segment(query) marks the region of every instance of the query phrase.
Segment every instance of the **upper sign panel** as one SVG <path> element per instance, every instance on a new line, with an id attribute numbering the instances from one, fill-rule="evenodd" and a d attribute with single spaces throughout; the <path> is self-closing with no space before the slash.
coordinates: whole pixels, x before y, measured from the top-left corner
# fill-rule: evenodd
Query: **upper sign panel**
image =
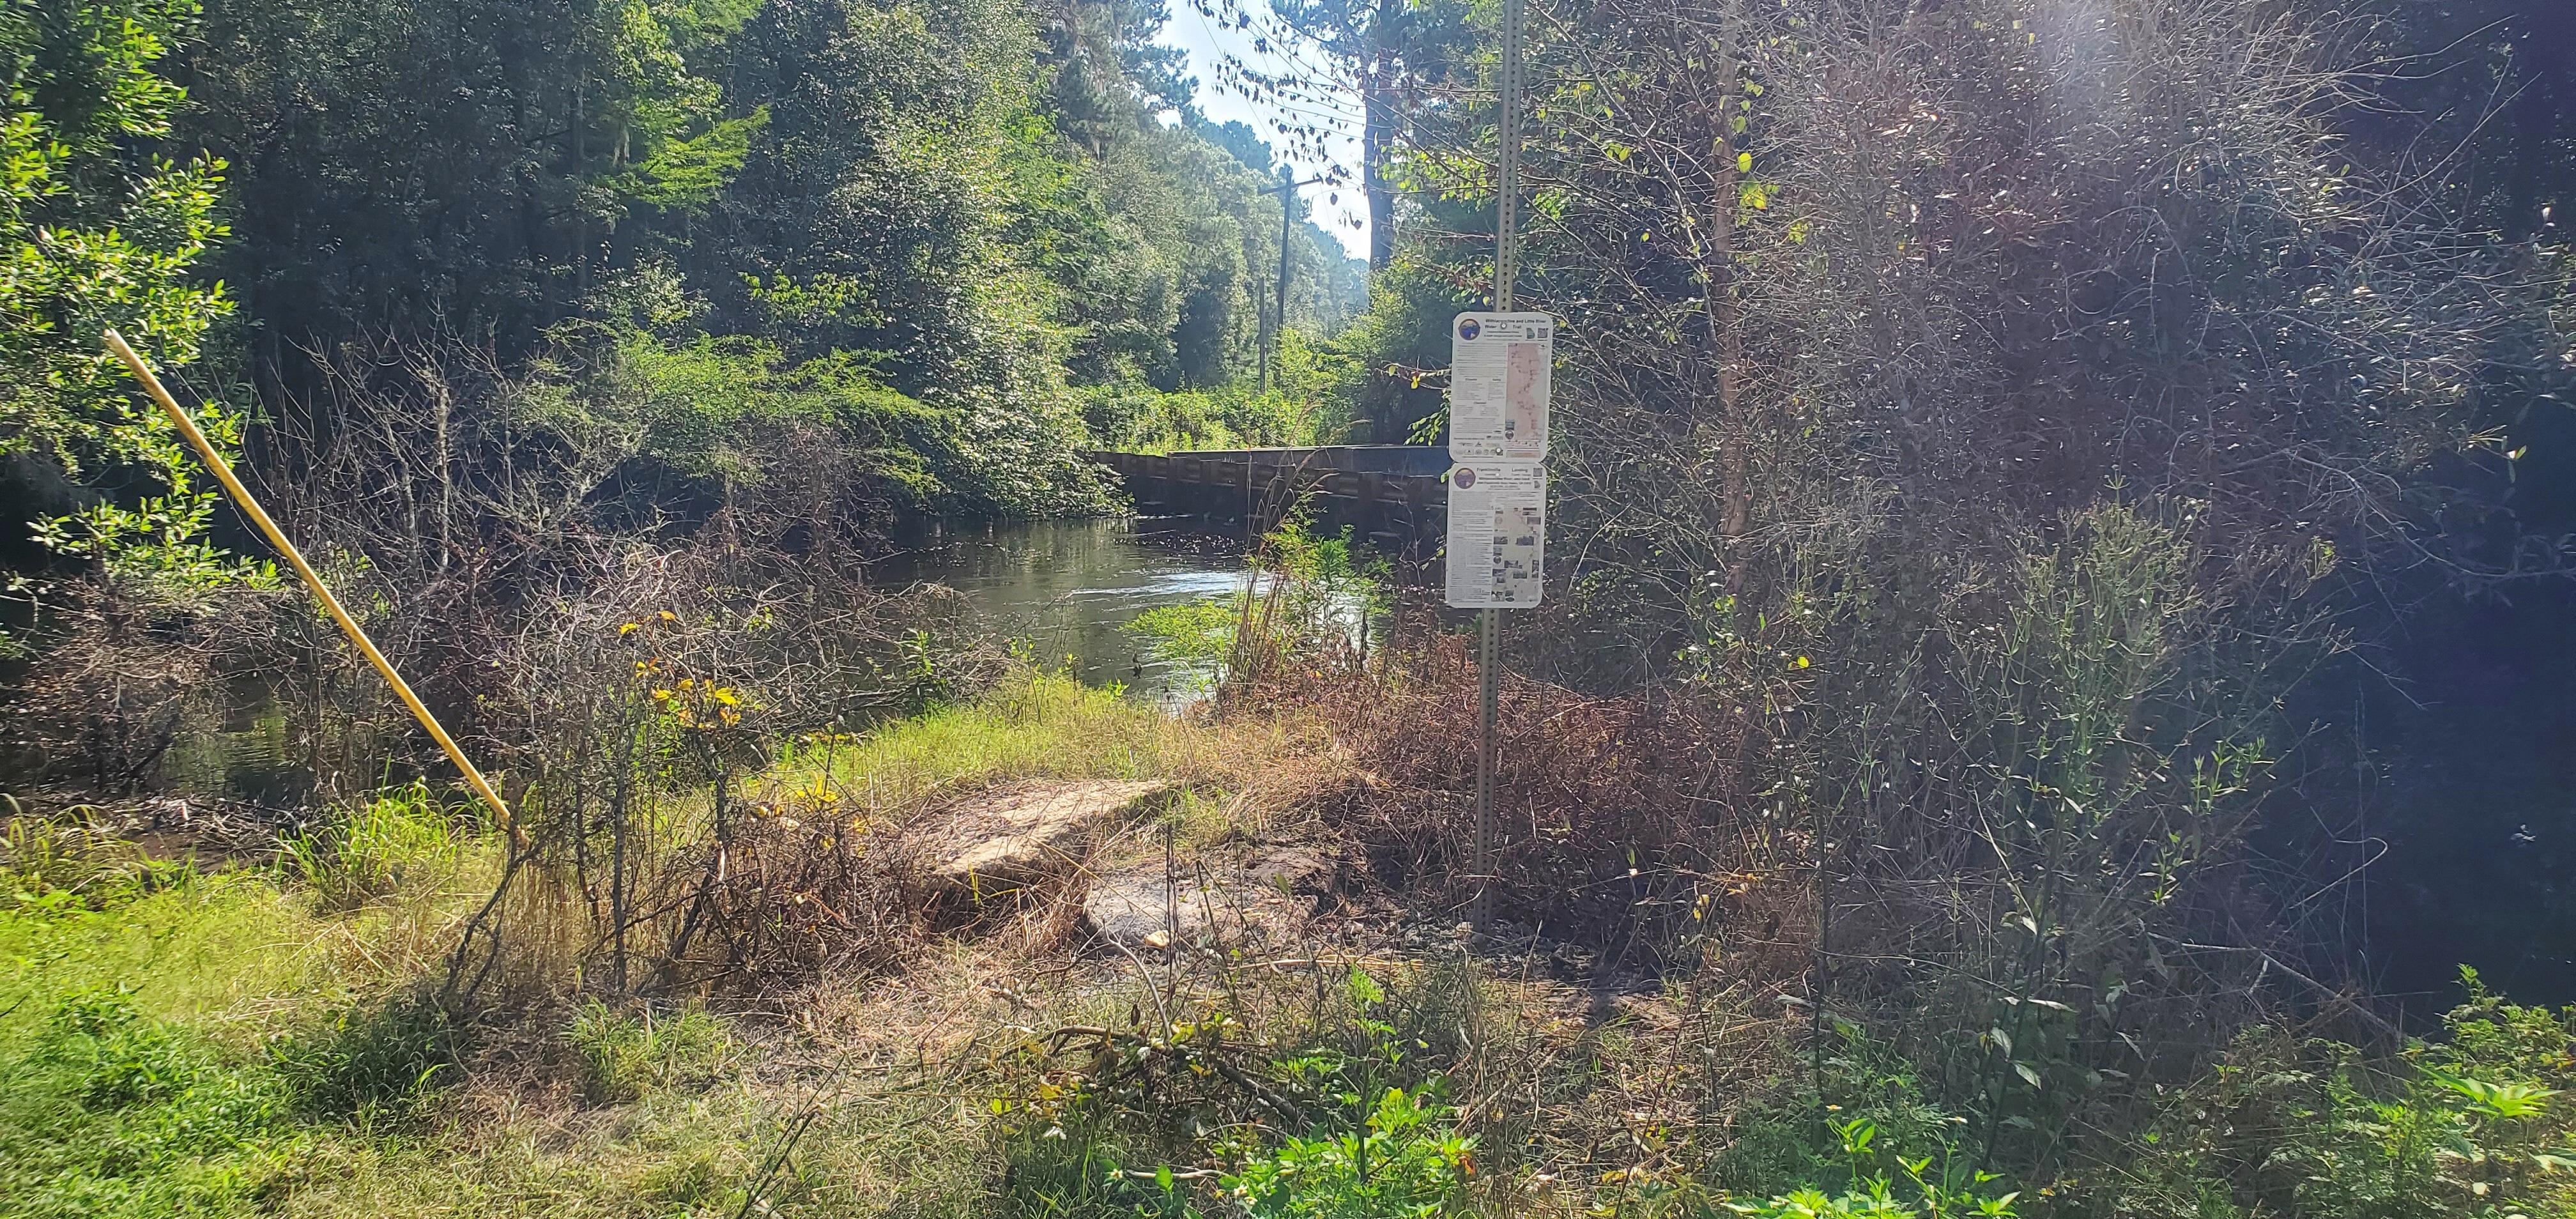
<path id="1" fill-rule="evenodd" d="M 1500 459 L 1537 461 L 1545 456 L 1548 442 L 1555 320 L 1549 313 L 1462 312 L 1454 319 L 1449 448 L 1453 461 Z"/>

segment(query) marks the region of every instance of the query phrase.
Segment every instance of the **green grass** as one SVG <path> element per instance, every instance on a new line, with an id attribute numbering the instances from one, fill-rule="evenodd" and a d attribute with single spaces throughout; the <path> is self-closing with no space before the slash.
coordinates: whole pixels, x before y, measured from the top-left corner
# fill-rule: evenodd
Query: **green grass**
<path id="1" fill-rule="evenodd" d="M 101 989 L 50 1004 L 40 1024 L 0 1059 L 0 1213 L 47 1217 L 249 1213 L 300 1151 L 307 1134 L 290 1119 L 291 1093 L 277 1073 L 182 1026 L 144 1016 L 125 992 Z"/>
<path id="2" fill-rule="evenodd" d="M 302 841 L 285 868 L 230 866 L 208 873 L 184 862 L 137 860 L 129 846 L 92 840 L 77 827 L 24 818 L 13 827 L 6 863 L 41 862 L 44 872 L 9 871 L 0 885 L 0 1215 L 221 1215 L 265 1212 L 317 1148 L 411 1104 L 447 1056 L 445 1022 L 404 990 L 427 969 L 439 933 L 487 876 L 477 867 L 491 852 L 449 836 L 443 823 L 415 815 L 421 802 L 400 793 L 359 808 L 342 824 Z M 77 871 L 84 878 L 76 890 L 51 883 Z"/>
<path id="3" fill-rule="evenodd" d="M 410 988 L 436 968 L 419 937 L 455 915 L 454 893 L 396 891 L 355 912 L 340 912 L 290 869 L 235 870 L 96 910 L 0 909 L 0 1216 L 658 1216 L 735 1214 L 817 1081 L 759 1076 L 754 1049 L 727 1018 L 701 1009 L 615 1009 L 599 1003 L 522 1014 L 484 1033 L 470 1078 L 458 1034 Z M 912 1214 L 973 1215 L 985 1183 L 984 1143 L 953 1120 L 954 1099 L 937 1094 L 844 1104 L 818 1116 L 761 1194 L 804 1214 L 878 1216 L 900 1202 Z"/>
<path id="4" fill-rule="evenodd" d="M 501 843 L 409 788 L 354 806 L 335 823 L 286 843 L 276 863 L 213 872 L 80 855 L 101 847 L 75 835 L 24 839 L 74 891 L 29 874 L 0 885 L 0 1215 L 729 1216 L 751 1209 L 820 1216 L 984 1216 L 1001 1203 L 1002 1147 L 985 1106 L 1001 1083 L 992 1066 L 1015 1024 L 1117 1005 L 1072 985 L 1050 998 L 1010 953 L 966 941 L 926 955 L 894 985 L 800 998 L 803 1031 L 689 1004 L 589 1001 L 492 1014 L 460 1029 L 418 996 L 437 979 L 453 929 L 489 889 Z M 1025 778 L 1152 779 L 1183 784 L 1174 812 L 1193 841 L 1235 824 L 1242 784 L 1296 771 L 1279 727 L 1179 721 L 1061 675 L 1033 674 L 976 699 L 853 736 L 796 742 L 755 786 L 828 791 L 842 807 L 895 823 L 943 793 Z M 1047 1016 L 996 1004 L 996 988 L 1039 997 Z"/>
<path id="5" fill-rule="evenodd" d="M 734 1215 L 754 1189 L 779 1208 L 816 1215 L 977 1215 L 990 1203 L 992 1149 L 976 1122 L 962 1119 L 955 1088 L 895 1088 L 883 1074 L 834 1079 L 768 1069 L 776 1050 L 711 1010 L 594 1003 L 515 1014 L 468 1037 L 414 994 L 439 971 L 446 934 L 490 883 L 499 848 L 414 788 L 357 804 L 335 823 L 284 843 L 277 864 L 200 874 L 187 867 L 92 867 L 76 834 L 43 858 L 55 879 L 80 878 L 78 893 L 29 873 L 0 888 L 0 1215 Z M 861 739 L 814 740 L 790 748 L 767 782 L 822 784 L 892 818 L 939 792 L 1017 778 L 1202 778 L 1221 770 L 1218 735 L 1058 675 L 1029 675 L 979 700 L 890 725 Z M 947 1036 L 952 1017 L 842 1010 L 863 1026 L 913 1021 Z M 810 1109 L 792 1156 L 771 1165 L 791 1126 Z M 822 1090 L 859 1093 L 823 1106 Z M 54 842 L 34 825 L 26 846 Z"/>
<path id="6" fill-rule="evenodd" d="M 1037 672 L 1011 680 L 975 702 L 938 709 L 856 738 L 815 738 L 786 749 L 767 779 L 772 786 L 798 792 L 830 790 L 835 800 L 878 816 L 897 812 L 935 793 L 1024 778 L 1203 781 L 1223 779 L 1240 760 L 1239 745 L 1217 730 L 1178 721 L 1106 689 L 1085 686 L 1069 676 Z"/>
<path id="7" fill-rule="evenodd" d="M 723 1021 L 700 1008 L 686 1008 L 674 1013 L 658 1013 L 648 1008 L 631 1014 L 615 1011 L 595 998 L 580 1005 L 565 1038 L 582 1055 L 587 1093 L 592 1099 L 607 1102 L 633 1102 L 650 1092 L 719 1077 L 735 1047 Z"/>
<path id="8" fill-rule="evenodd" d="M 328 826 L 287 838 L 281 844 L 282 854 L 323 907 L 335 910 L 355 909 L 399 891 L 445 881 L 463 861 L 464 847 L 449 811 L 435 802 L 425 784 L 417 783 L 380 794 Z"/>
<path id="9" fill-rule="evenodd" d="M 569 954 L 525 1004 L 457 1023 L 427 1000 L 456 927 L 490 889 L 499 845 L 410 790 L 365 803 L 269 865 L 200 873 L 70 825 L 11 825 L 0 870 L 0 1216 L 656 1217 L 780 1214 L 856 1219 L 1016 1215 L 1084 1219 L 1248 1213 L 1263 1219 L 1376 1219 L 1396 1215 L 1862 1216 L 2113 1213 L 2163 1219 L 2236 1213 L 2322 1219 L 2576 1213 L 2576 1013 L 2516 1007 L 2475 987 L 2444 1038 L 2391 1059 L 2283 1034 L 2251 1035 L 2210 1072 L 2161 1094 L 2124 1159 L 2087 1179 L 2064 1174 L 2020 1196 L 1982 1167 L 1997 1115 L 1980 1093 L 1935 1100 L 1918 1063 L 1853 1027 L 1818 1061 L 1792 1051 L 1802 1023 L 1735 1009 L 1738 996 L 1673 989 L 1605 1021 L 1587 1020 L 1580 990 L 1388 948 L 1395 960 L 1208 959 L 1156 980 L 1145 960 L 1048 958 L 1004 937 L 933 939 L 894 975 L 839 975 L 727 1012 L 684 996 L 580 1001 Z M 1172 719 L 1060 676 L 1038 675 L 870 734 L 801 743 L 760 783 L 813 789 L 893 825 L 943 792 L 1025 777 L 1155 779 L 1183 784 L 1169 814 L 1190 843 L 1216 843 L 1265 808 L 1290 808 L 1338 763 L 1286 725 Z M 522 887 L 541 915 L 582 899 L 561 881 Z M 517 961 L 543 951 L 543 918 L 514 926 Z"/>
<path id="10" fill-rule="evenodd" d="M 419 1031 L 400 1029 L 397 981 L 418 971 L 419 908 L 380 908 L 338 918 L 317 915 L 310 894 L 280 888 L 271 872 L 237 869 L 107 898 L 98 909 L 22 902 L 0 908 L 0 1186 L 0 1215 L 218 1215 L 257 1212 L 312 1147 L 347 1130 L 344 1122 L 311 1120 L 317 1109 L 339 1117 L 418 1088 Z"/>
<path id="11" fill-rule="evenodd" d="M 382 915 L 334 921 L 315 917 L 310 901 L 254 871 L 220 873 L 99 909 L 55 910 L 0 907 L 0 1011 L 0 1053 L 7 1053 L 31 1036 L 57 1000 L 98 989 L 124 989 L 143 1015 L 202 1026 L 235 1045 L 257 1039 L 280 1009 L 347 1001 L 356 981 L 344 956 L 391 928 Z"/>

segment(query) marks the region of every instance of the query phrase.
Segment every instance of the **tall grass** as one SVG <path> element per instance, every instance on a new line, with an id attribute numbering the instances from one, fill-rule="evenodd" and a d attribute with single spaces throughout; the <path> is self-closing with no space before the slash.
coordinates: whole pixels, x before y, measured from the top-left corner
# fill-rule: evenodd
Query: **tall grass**
<path id="1" fill-rule="evenodd" d="M 260 873 L 234 870 L 137 897 L 105 911 L 0 910 L 0 1013 L 0 1044 L 14 1044 L 64 995 L 121 987 L 145 1015 L 193 1022 L 228 1031 L 236 1039 L 258 1035 L 269 1013 L 283 1007 L 345 1001 L 355 989 L 416 966 L 417 922 L 380 915 L 362 920 L 319 919 L 303 896 L 282 890 Z"/>
<path id="2" fill-rule="evenodd" d="M 234 867 L 207 873 L 177 862 L 152 870 L 153 884 L 128 878 L 111 901 L 94 885 L 86 902 L 0 902 L 0 1215 L 245 1215 L 267 1209 L 317 1146 L 352 1134 L 343 1120 L 406 1111 L 447 1058 L 451 1042 L 443 1014 L 405 998 L 405 986 L 429 968 L 436 934 L 453 919 L 431 877 L 447 878 L 466 848 L 441 833 L 436 853 L 420 850 L 421 833 L 387 826 L 416 803 L 397 800 L 391 814 L 358 810 L 355 848 L 313 854 L 311 864 L 345 878 L 348 859 L 375 860 L 400 885 L 360 908 L 318 900 L 294 882 L 303 870 Z M 426 854 L 445 860 L 437 870 L 395 865 Z M 13 871 L 8 882 L 24 894 L 36 881 Z"/>
<path id="3" fill-rule="evenodd" d="M 1064 673 L 1031 672 L 1009 679 L 973 703 L 940 708 L 861 737 L 807 740 L 785 749 L 768 779 L 788 791 L 829 790 L 843 804 L 881 817 L 936 793 L 1018 778 L 1199 780 L 1218 777 L 1242 757 L 1208 726 L 1183 722 L 1122 697 L 1118 691 L 1085 686 Z"/>
<path id="4" fill-rule="evenodd" d="M 2224 1072 L 2177 1085 L 2146 1119 L 2167 1152 L 2075 1164 L 2007 1204 L 2010 1181 L 1983 1177 L 1993 1121 L 2033 1111 L 2026 1098 L 1952 1088 L 1910 1048 L 1854 1034 L 1801 1046 L 1794 976 L 1742 965 L 1674 972 L 1663 991 L 1622 994 L 1552 979 L 1545 944 L 1500 959 L 1378 941 L 1278 955 L 1087 959 L 1036 939 L 919 938 L 891 968 L 802 973 L 791 1001 L 583 999 L 520 1005 L 464 1031 L 402 984 L 430 976 L 498 841 L 466 836 L 419 792 L 396 792 L 305 841 L 309 860 L 126 891 L 115 903 L 0 908 L 0 1214 L 280 1214 L 392 1219 L 437 1215 L 1179 1216 L 1878 1215 L 2052 1214 L 2039 1191 L 2098 1200 L 2119 1176 L 2125 1215 L 2180 1219 L 2199 1198 L 2288 1219 L 2474 1212 L 2476 1198 L 2567 1207 L 2569 1021 L 2495 1002 L 2455 1017 L 2454 1044 L 2362 1071 L 2346 1049 L 2277 1040 L 2238 1047 Z M 891 823 L 955 790 L 1025 777 L 1165 778 L 1201 783 L 1188 816 L 1240 825 L 1236 795 L 1302 765 L 1309 745 L 1275 720 L 1244 716 L 1175 720 L 1059 676 L 1024 675 L 975 704 L 933 711 L 860 738 L 821 734 L 796 744 L 745 789 L 774 804 L 824 790 Z M 1445 772 L 1392 765 L 1449 739 L 1415 730 L 1349 760 L 1382 770 L 1357 788 L 1407 799 Z M 1548 739 L 1639 746 L 1655 725 L 1631 708 L 1559 709 Z M 1589 766 L 1610 777 L 1568 804 L 1607 817 L 1655 778 L 1594 749 Z M 792 846 L 775 807 L 734 843 L 726 877 L 751 875 Z M 1535 875 L 1610 863 L 1534 839 L 1516 859 Z M 1399 666 L 1362 690 L 1439 697 L 1457 683 Z M 2001 1022 L 1988 1035 L 2005 1054 L 2043 1038 Z M 577 907 L 578 889 L 530 885 L 529 900 Z M 772 900 L 743 911 L 787 926 L 793 907 Z M 546 930 L 511 922 L 512 952 Z"/>
<path id="5" fill-rule="evenodd" d="M 350 910 L 393 893 L 410 883 L 440 880 L 452 874 L 463 858 L 463 842 L 455 830 L 451 814 L 433 798 L 425 784 L 417 783 L 383 793 L 351 810 L 344 818 L 279 842 L 284 860 L 327 910 Z"/>
<path id="6" fill-rule="evenodd" d="M 617 1012 L 595 998 L 578 1007 L 565 1038 L 582 1057 L 586 1092 L 594 1101 L 633 1102 L 650 1090 L 710 1079 L 720 1072 L 735 1047 L 722 1020 L 698 1006 L 660 1014 L 648 1007 L 631 1014 Z"/>

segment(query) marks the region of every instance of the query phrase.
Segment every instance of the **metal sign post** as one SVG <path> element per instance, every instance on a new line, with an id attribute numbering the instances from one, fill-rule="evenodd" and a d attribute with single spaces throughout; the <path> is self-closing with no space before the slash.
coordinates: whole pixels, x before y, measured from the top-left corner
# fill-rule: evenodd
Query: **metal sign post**
<path id="1" fill-rule="evenodd" d="M 1538 596 L 1539 545 L 1543 539 L 1544 474 L 1525 456 L 1522 469 L 1481 465 L 1486 456 L 1501 459 L 1536 442 L 1536 456 L 1544 456 L 1545 378 L 1552 326 L 1538 331 L 1543 344 L 1508 343 L 1495 323 L 1521 320 L 1512 316 L 1518 250 L 1517 205 L 1524 0 L 1504 0 L 1499 68 L 1498 196 L 1492 320 L 1465 314 L 1453 324 L 1452 457 L 1460 461 L 1481 445 L 1461 435 L 1463 392 L 1456 373 L 1470 347 L 1502 346 L 1502 376 L 1477 378 L 1476 387 L 1489 410 L 1474 421 L 1503 451 L 1474 453 L 1482 469 L 1461 464 L 1453 471 L 1448 544 L 1449 604 L 1479 606 L 1479 734 L 1472 853 L 1476 890 L 1470 913 L 1471 927 L 1480 935 L 1489 929 L 1492 868 L 1492 797 L 1496 764 L 1499 649 L 1497 605 L 1535 606 Z M 1513 423 L 1528 423 L 1530 394 L 1526 365 L 1532 355 L 1538 360 L 1537 425 L 1514 432 Z M 1483 494 L 1467 495 L 1482 482 Z"/>

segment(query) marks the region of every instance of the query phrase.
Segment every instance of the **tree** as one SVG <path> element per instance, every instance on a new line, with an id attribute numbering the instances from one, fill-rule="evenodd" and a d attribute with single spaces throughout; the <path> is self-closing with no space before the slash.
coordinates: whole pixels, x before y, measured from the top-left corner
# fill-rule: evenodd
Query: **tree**
<path id="1" fill-rule="evenodd" d="M 221 566 L 199 540 L 212 506 L 190 477 L 192 462 L 165 420 L 140 399 L 120 365 L 101 348 L 101 331 L 114 326 L 167 369 L 197 361 L 210 325 L 232 308 L 221 284 L 194 283 L 195 265 L 225 230 L 213 215 L 224 163 L 207 157 L 176 164 L 149 151 L 187 95 L 157 72 L 160 62 L 197 14 L 195 0 L 37 0 L 0 10 L 0 450 L 21 458 L 16 510 L 52 517 L 37 524 L 38 537 L 60 551 L 106 558 L 111 564 L 206 573 Z M 238 418 L 210 408 L 202 412 L 210 431 L 227 445 L 237 439 Z"/>
<path id="2" fill-rule="evenodd" d="M 446 0 L 407 6 L 352 0 L 213 0 L 198 38 L 178 56 L 177 70 L 198 103 L 179 118 L 170 141 L 224 158 L 235 168 L 227 202 L 238 237 L 216 260 L 241 295 L 252 373 L 275 408 L 315 391 L 303 351 L 329 348 L 367 331 L 441 329 L 491 339 L 513 359 L 534 351 L 545 328 L 591 310 L 597 280 L 666 256 L 738 171 L 767 116 L 755 106 L 734 104 L 724 87 L 741 30 L 761 7 L 758 0 Z"/>
<path id="3" fill-rule="evenodd" d="M 1285 62 L 1285 69 L 1263 70 L 1235 55 L 1222 67 L 1221 84 L 1278 110 L 1273 131 L 1287 143 L 1291 159 L 1326 164 L 1329 181 L 1346 180 L 1329 147 L 1333 116 L 1355 97 L 1360 106 L 1360 182 L 1370 219 L 1370 270 L 1383 271 L 1391 264 L 1396 247 L 1397 189 L 1389 172 L 1411 133 L 1411 113 L 1456 76 L 1474 46 L 1467 5 L 1457 0 L 1275 0 L 1260 14 L 1240 0 L 1198 0 L 1202 14 L 1222 24 L 1251 32 L 1256 52 Z"/>
<path id="4" fill-rule="evenodd" d="M 2266 0 L 2111 0 L 2067 6 L 2011 0 L 1586 0 L 1533 6 L 1526 300 L 1563 317 L 1549 524 L 1579 565 L 1515 646 L 1518 665 L 1576 685 L 1649 690 L 1707 714 L 1713 838 L 1748 823 L 1795 825 L 1819 920 L 1815 1011 L 1884 1016 L 1982 1050 L 1946 1066 L 1987 1112 L 1989 1152 L 2056 1157 L 2086 1095 L 2049 1064 L 2118 1065 L 2104 1033 L 2115 993 L 2128 1028 L 2234 987 L 2337 915 L 2310 901 L 2370 862 L 2354 848 L 2257 860 L 2263 833 L 2359 842 L 2335 796 L 2268 776 L 2334 772 L 2309 724 L 2285 709 L 2381 598 L 2439 581 L 2519 592 L 2568 573 L 2568 539 L 2531 536 L 2506 501 L 2525 428 L 2570 397 L 2565 253 L 2531 207 L 2552 198 L 2554 133 L 2529 134 L 2484 104 L 2528 105 L 2538 66 L 2498 58 L 2446 64 L 2441 19 L 2410 5 L 2405 23 Z M 1471 211 L 1493 193 L 1471 98 L 1418 113 L 1401 182 L 1435 220 L 1405 234 L 1369 325 L 1399 338 L 1447 293 L 1481 288 L 1486 264 Z M 2155 938 L 2228 948 L 2187 963 L 2153 959 Z"/>

